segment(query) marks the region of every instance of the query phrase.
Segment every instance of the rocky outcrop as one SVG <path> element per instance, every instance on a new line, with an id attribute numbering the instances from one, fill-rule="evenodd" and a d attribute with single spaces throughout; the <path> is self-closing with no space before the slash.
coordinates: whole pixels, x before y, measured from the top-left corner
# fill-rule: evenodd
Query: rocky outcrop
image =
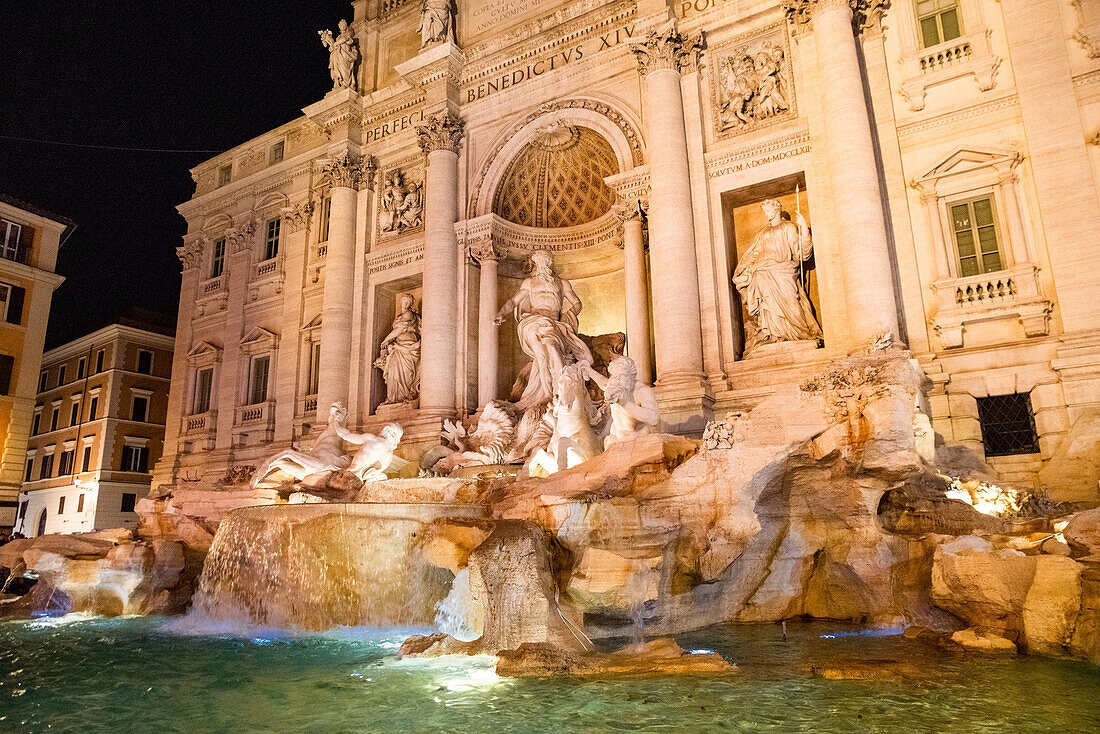
<path id="1" fill-rule="evenodd" d="M 275 504 L 281 501 L 277 489 L 255 489 L 246 484 L 220 485 L 196 482 L 174 485 L 165 485 L 158 488 L 137 503 L 136 510 L 140 519 L 137 534 L 139 538 L 177 540 L 194 549 L 208 551 L 221 520 L 232 510 L 243 507 Z"/>
<path id="2" fill-rule="evenodd" d="M 1100 556 L 1100 508 L 1079 513 L 1070 518 L 1062 533 L 1074 557 Z"/>
<path id="3" fill-rule="evenodd" d="M 68 535 L 50 535 L 12 542 L 0 548 L 0 566 L 9 569 L 12 575 L 34 574 L 39 578 L 28 592 L 0 606 L 0 615 L 24 617 L 39 613 L 61 614 L 71 612 L 83 612 L 113 616 L 127 614 L 176 614 L 182 612 L 191 595 L 193 582 L 202 563 L 189 562 L 183 543 L 160 539 L 149 542 L 135 542 L 129 532 L 130 531 Z M 1 588 L 6 579 L 0 579 Z"/>

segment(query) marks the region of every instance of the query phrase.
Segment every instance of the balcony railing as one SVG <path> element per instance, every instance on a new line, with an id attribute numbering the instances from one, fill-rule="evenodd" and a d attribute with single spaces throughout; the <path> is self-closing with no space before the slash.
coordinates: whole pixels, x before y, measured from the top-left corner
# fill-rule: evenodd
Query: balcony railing
<path id="1" fill-rule="evenodd" d="M 183 418 L 184 428 L 184 433 L 189 435 L 206 433 L 215 430 L 216 426 L 216 411 L 212 410 L 205 413 L 194 414 Z"/>
<path id="2" fill-rule="evenodd" d="M 277 273 L 279 266 L 279 257 L 275 257 L 255 264 L 254 275 L 256 278 L 260 278 Z"/>
<path id="3" fill-rule="evenodd" d="M 928 49 L 919 56 L 919 62 L 922 73 L 931 73 L 966 60 L 971 56 L 971 45 L 968 39 L 962 38 Z"/>
<path id="4" fill-rule="evenodd" d="M 224 273 L 221 275 L 204 281 L 201 289 L 202 295 L 210 295 L 224 290 L 226 286 L 226 278 Z"/>
<path id="5" fill-rule="evenodd" d="M 1038 268 L 1030 263 L 1022 263 L 1007 270 L 939 281 L 932 285 L 937 305 L 934 325 L 945 347 L 952 348 L 964 346 L 964 335 L 970 324 L 999 321 L 1021 324 L 1027 337 L 1043 336 L 1049 333 L 1049 322 L 1053 304 L 1042 292 Z"/>
<path id="6" fill-rule="evenodd" d="M 236 425 L 241 426 L 247 426 L 273 422 L 274 418 L 274 401 L 267 401 L 267 402 L 237 407 L 236 421 Z"/>

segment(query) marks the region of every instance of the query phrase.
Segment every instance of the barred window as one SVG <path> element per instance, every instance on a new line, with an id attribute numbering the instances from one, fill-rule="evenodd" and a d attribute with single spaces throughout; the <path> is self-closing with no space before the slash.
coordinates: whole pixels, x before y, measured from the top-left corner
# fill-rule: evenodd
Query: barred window
<path id="1" fill-rule="evenodd" d="M 1003 456 L 1023 454 L 1038 453 L 1037 436 L 1029 393 L 1016 393 L 1007 395 L 991 396 L 977 399 L 979 419 L 986 456 Z"/>

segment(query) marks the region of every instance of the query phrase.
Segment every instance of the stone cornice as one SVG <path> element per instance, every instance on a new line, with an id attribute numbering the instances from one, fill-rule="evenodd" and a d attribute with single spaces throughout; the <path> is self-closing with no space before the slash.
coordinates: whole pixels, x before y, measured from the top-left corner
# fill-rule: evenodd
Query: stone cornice
<path id="1" fill-rule="evenodd" d="M 343 124 L 358 128 L 362 127 L 363 115 L 363 98 L 353 90 L 345 88 L 341 88 L 331 92 L 319 101 L 302 109 L 308 118 L 327 132 L 331 132 L 336 126 Z"/>
<path id="2" fill-rule="evenodd" d="M 897 126 L 898 138 L 910 137 L 925 131 L 955 124 L 959 121 L 1018 107 L 1019 103 L 1016 94 L 1008 94 L 1000 98 L 977 104 L 901 125 Z"/>
<path id="3" fill-rule="evenodd" d="M 425 154 L 440 150 L 445 150 L 458 154 L 464 131 L 464 120 L 448 113 L 444 112 L 426 118 L 426 124 L 415 126 L 419 145 Z"/>

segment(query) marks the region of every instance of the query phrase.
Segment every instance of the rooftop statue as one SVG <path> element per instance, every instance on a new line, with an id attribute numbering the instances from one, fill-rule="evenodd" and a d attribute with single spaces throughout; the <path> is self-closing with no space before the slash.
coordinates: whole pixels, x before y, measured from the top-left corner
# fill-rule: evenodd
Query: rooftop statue
<path id="1" fill-rule="evenodd" d="M 569 282 L 556 276 L 551 255 L 545 251 L 537 251 L 529 258 L 534 273 L 524 280 L 516 294 L 501 307 L 494 322 L 498 326 L 504 323 L 507 312 L 512 311 L 517 322 L 517 329 L 521 348 L 532 360 L 528 381 L 516 405 L 518 410 L 523 411 L 549 402 L 554 395 L 556 378 L 566 366 L 575 362 L 592 363 L 592 355 L 578 333 L 579 321 L 578 317 L 582 304 Z"/>
<path id="2" fill-rule="evenodd" d="M 330 52 L 329 69 L 333 84 L 333 90 L 345 88 L 357 91 L 356 77 L 355 73 L 360 57 L 358 42 L 347 21 L 342 19 L 338 25 L 339 33 L 335 38 L 330 30 L 317 31 L 324 45 Z"/>
<path id="3" fill-rule="evenodd" d="M 454 15 L 452 11 L 452 0 L 424 0 L 422 6 L 422 15 L 420 28 L 422 44 L 421 49 L 431 44 L 444 41 L 454 41 Z"/>
<path id="4" fill-rule="evenodd" d="M 761 204 L 768 222 L 755 236 L 751 245 L 738 263 L 732 280 L 744 303 L 746 340 L 745 349 L 746 356 L 760 344 L 800 340 L 819 340 L 822 335 L 800 277 L 801 263 L 812 255 L 813 247 L 807 222 L 800 213 L 796 215 L 797 225 L 784 218 L 781 202 L 770 198 Z"/>

